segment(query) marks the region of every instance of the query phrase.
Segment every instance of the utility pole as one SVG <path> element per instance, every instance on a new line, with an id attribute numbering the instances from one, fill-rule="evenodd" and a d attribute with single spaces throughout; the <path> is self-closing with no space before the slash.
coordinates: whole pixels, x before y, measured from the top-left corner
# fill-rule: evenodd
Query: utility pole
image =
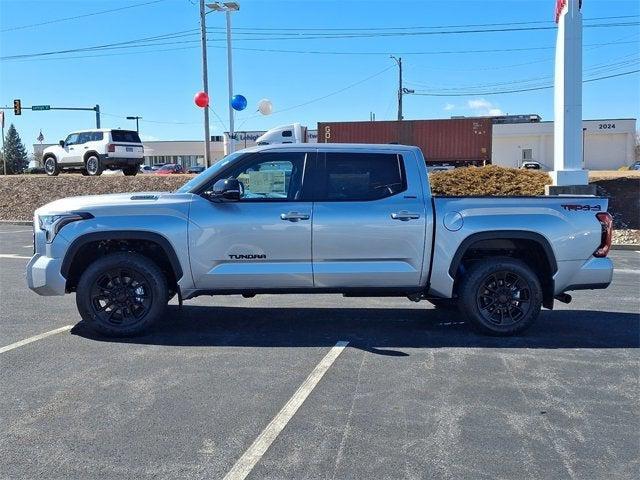
<path id="1" fill-rule="evenodd" d="M 398 98 L 398 121 L 403 120 L 403 90 L 402 67 L 402 58 L 394 57 L 396 56 L 391 55 L 390 58 L 394 59 L 397 64 L 399 68 L 399 75 L 398 94 L 397 92 Z"/>
<path id="2" fill-rule="evenodd" d="M 206 29 L 205 10 L 205 0 L 200 0 L 200 14 L 201 34 L 202 56 L 203 84 L 203 90 L 208 96 L 208 81 L 207 58 Z M 203 109 L 204 113 L 204 122 L 205 144 L 205 155 L 204 153 L 205 164 L 208 168 L 210 165 L 210 138 L 209 115 L 209 107 L 208 105 Z"/>
<path id="3" fill-rule="evenodd" d="M 94 109 L 96 113 L 96 127 L 97 129 L 101 128 L 100 111 L 100 106 L 98 105 L 97 104 L 94 108 Z"/>

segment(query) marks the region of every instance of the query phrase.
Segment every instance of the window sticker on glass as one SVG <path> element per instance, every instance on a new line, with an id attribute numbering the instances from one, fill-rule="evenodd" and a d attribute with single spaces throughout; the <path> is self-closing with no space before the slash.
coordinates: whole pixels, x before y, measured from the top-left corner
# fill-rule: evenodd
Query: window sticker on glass
<path id="1" fill-rule="evenodd" d="M 286 197 L 285 178 L 285 172 L 276 170 L 268 170 L 266 171 L 252 171 L 248 172 L 249 193 L 273 196 L 275 197 L 279 196 Z"/>

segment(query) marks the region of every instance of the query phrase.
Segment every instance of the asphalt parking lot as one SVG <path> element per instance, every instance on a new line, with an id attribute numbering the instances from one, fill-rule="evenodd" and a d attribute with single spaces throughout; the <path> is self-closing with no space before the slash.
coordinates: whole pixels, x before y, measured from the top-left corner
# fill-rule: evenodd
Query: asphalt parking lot
<path id="1" fill-rule="evenodd" d="M 640 463 L 640 252 L 615 250 L 611 255 L 617 268 L 609 290 L 574 292 L 574 303 L 543 312 L 537 324 L 522 337 L 502 339 L 479 336 L 470 331 L 458 315 L 434 310 L 425 301 L 417 304 L 404 299 L 348 299 L 330 295 L 314 296 L 200 297 L 180 308 L 171 304 L 167 318 L 146 336 L 122 341 L 96 337 L 79 322 L 74 296 L 43 298 L 25 287 L 24 268 L 31 253 L 31 227 L 0 224 L 0 348 L 69 325 L 69 329 L 0 353 L 0 478 L 245 478 L 360 478 L 636 478 Z"/>

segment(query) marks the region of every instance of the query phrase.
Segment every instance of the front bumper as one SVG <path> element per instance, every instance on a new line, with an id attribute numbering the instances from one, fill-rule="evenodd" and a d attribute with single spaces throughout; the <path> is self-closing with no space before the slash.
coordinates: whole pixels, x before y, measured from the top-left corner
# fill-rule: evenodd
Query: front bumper
<path id="1" fill-rule="evenodd" d="M 572 276 L 570 284 L 562 290 L 564 291 L 577 290 L 606 289 L 610 284 L 613 277 L 613 262 L 608 258 L 597 258 L 593 257 L 581 266 L 579 270 Z"/>
<path id="2" fill-rule="evenodd" d="M 64 295 L 66 288 L 66 280 L 61 273 L 61 269 L 62 259 L 52 258 L 36 253 L 28 263 L 26 270 L 27 284 L 29 288 L 40 295 L 47 296 Z"/>

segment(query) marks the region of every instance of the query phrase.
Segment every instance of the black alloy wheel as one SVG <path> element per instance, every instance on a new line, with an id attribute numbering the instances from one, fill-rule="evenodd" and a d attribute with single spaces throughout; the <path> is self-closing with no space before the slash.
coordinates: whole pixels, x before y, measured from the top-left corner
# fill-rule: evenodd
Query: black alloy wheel
<path id="1" fill-rule="evenodd" d="M 526 280 L 515 273 L 510 271 L 498 271 L 487 276 L 477 292 L 476 300 L 481 315 L 489 322 L 499 325 L 507 326 L 516 324 L 526 316 L 531 307 L 531 289 Z"/>
<path id="2" fill-rule="evenodd" d="M 118 252 L 103 256 L 91 263 L 82 274 L 76 289 L 76 302 L 80 315 L 90 328 L 104 335 L 115 337 L 123 337 L 141 334 L 163 315 L 169 298 L 169 292 L 166 276 L 153 260 L 140 254 L 132 252 Z"/>
<path id="3" fill-rule="evenodd" d="M 153 294 L 148 281 L 141 273 L 135 270 L 126 268 L 119 268 L 106 271 L 94 281 L 91 292 L 91 301 L 92 313 L 98 321 L 107 325 L 130 328 L 140 321 L 149 313 L 153 300 Z"/>
<path id="4" fill-rule="evenodd" d="M 507 257 L 493 257 L 475 261 L 471 264 L 461 280 L 458 290 L 458 305 L 461 311 L 475 329 L 486 334 L 502 336 L 514 335 L 522 332 L 532 325 L 539 315 L 542 307 L 542 289 L 539 277 L 529 265 L 518 259 Z"/>

